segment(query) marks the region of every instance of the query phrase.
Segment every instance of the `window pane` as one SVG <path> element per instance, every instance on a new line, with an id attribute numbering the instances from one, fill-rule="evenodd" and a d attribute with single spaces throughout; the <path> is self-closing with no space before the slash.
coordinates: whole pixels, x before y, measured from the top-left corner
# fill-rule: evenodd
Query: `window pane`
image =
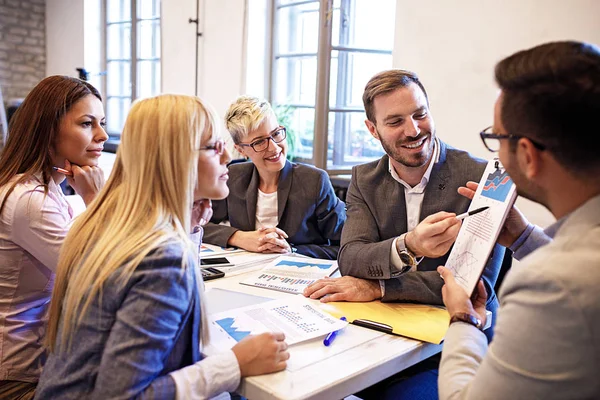
<path id="1" fill-rule="evenodd" d="M 297 159 L 311 160 L 313 155 L 314 125 L 314 118 L 315 112 L 313 108 L 294 108 L 283 105 L 275 105 L 274 110 L 278 120 L 279 124 L 285 126 L 288 132 L 287 139 L 289 151 Z"/>
<path id="2" fill-rule="evenodd" d="M 160 52 L 160 24 L 159 20 L 150 20 L 138 22 L 138 57 L 143 59 L 160 58 L 159 50 Z"/>
<path id="3" fill-rule="evenodd" d="M 366 128 L 364 121 L 366 118 L 365 112 L 329 112 L 327 168 L 339 169 L 348 168 L 352 165 L 368 162 L 380 158 L 384 153 L 380 142 L 373 137 Z"/>
<path id="4" fill-rule="evenodd" d="M 109 23 L 114 22 L 127 21 L 131 20 L 131 2 L 128 0 L 107 0 L 107 22 Z"/>
<path id="5" fill-rule="evenodd" d="M 139 61 L 137 65 L 138 83 L 137 88 L 138 92 L 137 97 L 150 97 L 159 94 L 160 90 L 160 61 Z"/>
<path id="6" fill-rule="evenodd" d="M 396 0 L 377 0 L 377 7 L 373 7 L 373 0 L 334 0 L 334 7 L 332 33 L 332 45 L 376 49 L 392 50 L 394 38 L 395 18 L 395 10 Z M 373 29 L 373 21 L 377 21 L 376 25 L 376 29 Z"/>
<path id="7" fill-rule="evenodd" d="M 125 23 L 121 24 L 107 25 L 107 60 L 122 59 L 130 60 L 131 56 L 131 23 Z"/>
<path id="8" fill-rule="evenodd" d="M 137 0 L 137 8 L 138 18 L 142 19 L 155 18 L 160 15 L 160 0 Z"/>
<path id="9" fill-rule="evenodd" d="M 277 3 L 277 5 L 285 5 L 299 2 L 299 0 L 279 0 L 275 3 Z M 315 0 L 312 2 L 317 3 L 319 2 L 319 0 Z"/>
<path id="10" fill-rule="evenodd" d="M 362 97 L 365 85 L 372 76 L 381 71 L 392 67 L 392 58 L 391 54 L 384 54 L 362 53 L 342 51 L 332 51 L 330 85 L 330 108 L 337 108 L 346 107 L 363 109 Z"/>
<path id="11" fill-rule="evenodd" d="M 131 69 L 130 62 L 116 61 L 110 61 L 106 64 L 108 68 L 106 77 L 107 79 L 107 96 L 131 96 Z"/>
<path id="12" fill-rule="evenodd" d="M 130 99 L 126 98 L 120 98 L 109 97 L 107 100 L 107 130 L 109 134 L 116 134 L 120 135 L 125 122 L 126 117 L 130 107 L 131 103 Z"/>
<path id="13" fill-rule="evenodd" d="M 278 28 L 276 33 L 277 51 L 278 54 L 298 53 L 313 53 L 316 55 L 318 47 L 319 21 L 319 3 L 310 3 L 297 6 L 292 6 L 279 9 L 277 13 Z"/>
<path id="14" fill-rule="evenodd" d="M 276 81 L 274 83 L 274 103 L 297 104 L 315 106 L 317 57 L 310 57 L 292 57 L 279 59 L 275 64 Z"/>

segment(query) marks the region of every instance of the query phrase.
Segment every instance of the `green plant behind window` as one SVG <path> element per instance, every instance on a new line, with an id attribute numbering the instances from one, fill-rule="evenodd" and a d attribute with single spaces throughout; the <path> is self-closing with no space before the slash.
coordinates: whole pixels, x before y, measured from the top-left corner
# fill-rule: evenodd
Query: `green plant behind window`
<path id="1" fill-rule="evenodd" d="M 294 159 L 298 141 L 297 133 L 293 128 L 293 119 L 295 108 L 291 106 L 287 105 L 278 105 L 273 108 L 278 121 L 278 123 L 286 128 L 288 149 L 287 155 L 287 159 L 291 161 Z"/>

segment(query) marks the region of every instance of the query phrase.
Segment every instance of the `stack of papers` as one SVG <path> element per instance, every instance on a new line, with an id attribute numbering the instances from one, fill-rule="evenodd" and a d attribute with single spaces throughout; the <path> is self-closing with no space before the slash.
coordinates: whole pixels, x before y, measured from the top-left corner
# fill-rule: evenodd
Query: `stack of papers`
<path id="1" fill-rule="evenodd" d="M 219 265 L 215 265 L 215 267 L 224 272 L 226 277 L 233 276 L 255 270 L 261 269 L 271 261 L 279 256 L 278 254 L 266 253 L 254 253 L 241 249 L 233 247 L 225 248 L 209 244 L 203 243 L 200 250 L 200 257 L 203 259 L 217 258 L 225 256 L 232 266 L 227 267 Z"/>
<path id="2" fill-rule="evenodd" d="M 240 283 L 246 285 L 253 286 L 296 294 L 302 294 L 306 287 L 318 280 L 331 275 L 338 269 L 337 261 L 333 260 L 326 260 L 303 257 L 285 256 L 280 256 L 265 267 Z"/>

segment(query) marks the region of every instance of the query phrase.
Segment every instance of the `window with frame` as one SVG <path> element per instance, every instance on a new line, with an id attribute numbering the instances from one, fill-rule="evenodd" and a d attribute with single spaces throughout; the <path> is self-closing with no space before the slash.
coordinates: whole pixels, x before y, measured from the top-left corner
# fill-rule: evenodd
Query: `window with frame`
<path id="1" fill-rule="evenodd" d="M 106 76 L 104 89 L 106 105 L 107 125 L 107 132 L 112 139 L 118 141 L 128 112 L 132 102 L 138 98 L 156 95 L 161 92 L 160 25 L 160 0 L 104 0 L 105 28 L 105 66 Z"/>
<path id="2" fill-rule="evenodd" d="M 375 2 L 368 0 L 272 0 L 270 12 L 272 24 L 269 46 L 271 55 L 267 83 L 267 95 L 280 119 L 283 114 L 285 121 L 279 122 L 288 125 L 296 159 L 327 170 L 331 174 L 345 174 L 354 165 L 377 159 L 383 155 L 383 150 L 379 142 L 371 136 L 364 123 L 366 116 L 362 102 L 362 95 L 365 84 L 376 73 L 392 67 L 392 54 L 394 35 L 396 0 L 379 0 Z M 250 42 L 247 50 L 253 51 Z M 252 25 L 250 21 L 249 29 L 251 34 Z"/>

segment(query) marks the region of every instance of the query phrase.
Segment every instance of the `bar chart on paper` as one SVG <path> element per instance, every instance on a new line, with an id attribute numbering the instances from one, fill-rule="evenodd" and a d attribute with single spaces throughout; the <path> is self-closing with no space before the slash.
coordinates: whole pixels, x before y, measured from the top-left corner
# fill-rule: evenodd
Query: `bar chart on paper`
<path id="1" fill-rule="evenodd" d="M 466 290 L 469 295 L 473 292 L 484 269 L 490 254 L 510 209 L 516 197 L 516 187 L 506 171 L 498 161 L 494 159 L 489 162 L 480 181 L 479 186 L 469 208 L 471 210 L 482 207 L 489 206 L 487 210 L 464 219 L 462 226 L 445 266 L 452 271 L 458 283 Z"/>
<path id="2" fill-rule="evenodd" d="M 230 348 L 247 336 L 259 334 L 266 332 L 285 332 L 286 342 L 290 345 L 314 338 L 344 327 L 347 323 L 338 319 L 315 307 L 306 298 L 299 296 L 290 296 L 289 298 L 271 301 L 209 315 L 211 344 L 222 350 Z"/>
<path id="3" fill-rule="evenodd" d="M 275 260 L 263 269 L 241 283 L 247 285 L 282 291 L 290 293 L 301 294 L 305 288 L 319 279 L 329 276 L 338 269 L 336 260 L 326 260 L 284 256 Z"/>
<path id="4" fill-rule="evenodd" d="M 513 183 L 507 172 L 500 169 L 494 169 L 493 173 L 488 173 L 486 179 L 484 186 L 481 192 L 481 196 L 489 198 L 500 202 L 504 202 L 509 194 L 513 186 Z"/>

